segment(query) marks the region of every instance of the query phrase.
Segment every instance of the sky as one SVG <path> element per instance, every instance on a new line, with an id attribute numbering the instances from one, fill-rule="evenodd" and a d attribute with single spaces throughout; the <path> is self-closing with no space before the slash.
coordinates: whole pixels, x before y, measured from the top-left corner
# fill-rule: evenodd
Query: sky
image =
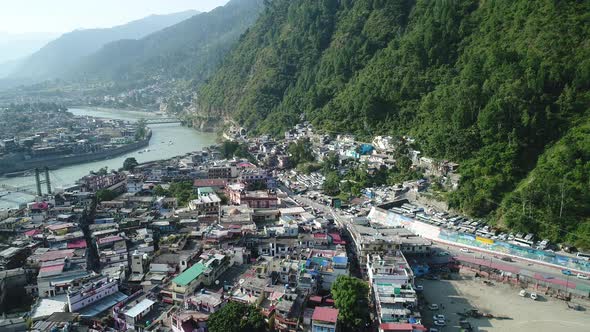
<path id="1" fill-rule="evenodd" d="M 37 32 L 63 33 L 82 28 L 105 28 L 119 25 L 154 14 L 167 14 L 192 9 L 204 12 L 225 4 L 229 0 L 0 0 L 0 33 L 19 34 Z"/>

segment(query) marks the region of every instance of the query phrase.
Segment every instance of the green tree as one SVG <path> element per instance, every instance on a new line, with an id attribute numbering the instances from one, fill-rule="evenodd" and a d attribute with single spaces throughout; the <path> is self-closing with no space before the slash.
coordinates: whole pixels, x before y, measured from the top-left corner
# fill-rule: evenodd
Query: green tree
<path id="1" fill-rule="evenodd" d="M 245 158 L 251 162 L 255 162 L 254 157 L 250 153 L 246 144 L 242 144 L 238 142 L 232 141 L 225 141 L 221 143 L 220 152 L 224 158 L 229 159 L 234 157 L 241 158 Z"/>
<path id="2" fill-rule="evenodd" d="M 107 175 L 108 171 L 108 168 L 109 167 L 105 166 L 101 168 L 95 173 L 98 175 Z"/>
<path id="3" fill-rule="evenodd" d="M 340 275 L 332 285 L 331 292 L 335 302 L 335 306 L 339 309 L 339 319 L 344 325 L 350 329 L 357 330 L 365 326 L 369 319 L 369 287 L 367 283 L 360 279 L 353 277 Z"/>
<path id="4" fill-rule="evenodd" d="M 105 189 L 100 189 L 102 190 L 98 190 L 95 195 L 98 202 L 107 201 L 113 200 L 117 195 L 113 192 L 111 190 Z"/>
<path id="5" fill-rule="evenodd" d="M 198 198 L 194 192 L 192 182 L 188 181 L 181 181 L 179 182 L 175 182 L 171 183 L 167 192 L 169 194 L 165 196 L 175 197 L 177 199 L 180 206 L 186 205 L 190 200 Z"/>
<path id="6" fill-rule="evenodd" d="M 337 172 L 335 171 L 331 171 L 331 172 L 327 174 L 325 179 L 323 183 L 322 189 L 324 193 L 331 196 L 335 196 L 339 194 L 340 190 L 340 178 Z"/>
<path id="7" fill-rule="evenodd" d="M 154 187 L 154 194 L 157 196 L 164 196 L 168 197 L 170 195 L 168 191 L 164 189 L 161 185 L 160 186 L 159 184 Z"/>
<path id="8" fill-rule="evenodd" d="M 140 140 L 145 138 L 147 133 L 147 123 L 146 119 L 142 118 L 138 120 L 136 124 L 137 128 L 136 130 L 135 137 L 136 140 Z"/>
<path id="9" fill-rule="evenodd" d="M 135 158 L 133 157 L 128 157 L 130 158 L 126 158 L 123 164 L 123 169 L 127 171 L 131 171 L 139 164 Z"/>
<path id="10" fill-rule="evenodd" d="M 330 152 L 325 156 L 321 165 L 322 173 L 326 176 L 329 172 L 337 169 L 339 165 L 339 156 L 334 152 Z"/>
<path id="11" fill-rule="evenodd" d="M 312 147 L 310 140 L 306 138 L 292 143 L 288 147 L 287 152 L 289 153 L 290 159 L 290 163 L 292 167 L 296 167 L 302 163 L 312 162 L 316 159 L 313 154 Z"/>
<path id="12" fill-rule="evenodd" d="M 261 332 L 265 330 L 265 322 L 264 317 L 256 307 L 235 302 L 230 302 L 222 308 L 211 315 L 208 320 L 208 329 L 212 332 L 240 332 L 244 331 Z"/>

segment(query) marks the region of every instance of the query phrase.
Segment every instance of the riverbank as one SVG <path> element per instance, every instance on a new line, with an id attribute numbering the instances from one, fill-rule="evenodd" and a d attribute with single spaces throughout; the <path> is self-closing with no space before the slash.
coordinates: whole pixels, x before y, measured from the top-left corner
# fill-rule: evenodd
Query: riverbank
<path id="1" fill-rule="evenodd" d="M 216 135 L 199 131 L 189 127 L 181 126 L 177 124 L 157 124 L 148 126 L 152 132 L 152 137 L 148 146 L 143 148 L 148 151 L 141 153 L 134 151 L 128 152 L 111 158 L 98 160 L 91 162 L 60 167 L 50 172 L 52 186 L 57 189 L 71 186 L 79 179 L 93 171 L 106 167 L 110 169 L 118 169 L 122 167 L 125 159 L 131 157 L 135 158 L 140 163 L 155 161 L 184 155 L 191 152 L 200 150 L 216 143 Z M 75 115 L 100 117 L 118 120 L 135 121 L 141 118 L 149 118 L 143 114 L 118 110 L 105 110 L 99 111 L 88 109 L 75 109 L 71 108 L 68 110 Z M 32 196 L 26 193 L 12 191 L 8 194 L 0 189 L 0 208 L 13 208 L 31 200 Z M 31 175 L 9 178 L 0 178 L 0 183 L 11 187 L 24 188 L 34 192 L 35 184 L 35 178 Z"/>
<path id="2" fill-rule="evenodd" d="M 163 114 L 158 111 L 153 111 L 139 108 L 133 109 L 126 108 L 124 109 L 120 109 L 98 106 L 69 106 L 67 110 L 71 112 L 75 115 L 80 116 L 86 115 L 101 118 L 116 119 L 130 121 L 134 122 L 142 118 L 148 119 L 157 117 Z"/>

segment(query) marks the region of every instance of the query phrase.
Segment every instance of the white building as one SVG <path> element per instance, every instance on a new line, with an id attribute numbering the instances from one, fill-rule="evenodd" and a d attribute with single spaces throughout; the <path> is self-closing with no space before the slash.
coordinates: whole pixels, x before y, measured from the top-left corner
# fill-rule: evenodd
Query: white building
<path id="1" fill-rule="evenodd" d="M 378 318 L 380 324 L 395 323 L 406 323 L 410 317 L 419 317 L 417 303 L 418 305 L 416 292 L 413 287 L 413 273 L 402 253 L 398 251 L 395 255 L 386 256 L 372 255 L 367 256 L 367 270 Z"/>
<path id="2" fill-rule="evenodd" d="M 85 280 L 79 280 L 83 282 L 80 286 L 71 288 L 67 294 L 67 300 L 69 312 L 77 312 L 81 309 L 97 302 L 108 296 L 112 295 L 118 292 L 118 283 L 116 280 L 103 276 L 96 276 Z"/>
<path id="3" fill-rule="evenodd" d="M 130 193 L 134 194 L 142 191 L 143 185 L 144 185 L 144 181 L 140 178 L 134 175 L 131 175 L 127 176 L 126 188 L 128 193 Z"/>
<path id="4" fill-rule="evenodd" d="M 189 203 L 189 210 L 197 211 L 201 214 L 205 214 L 218 215 L 219 213 L 221 201 L 220 197 L 214 193 L 202 194 L 198 199 L 192 200 Z"/>
<path id="5" fill-rule="evenodd" d="M 148 262 L 149 264 L 148 255 L 145 253 L 143 253 L 136 250 L 132 255 L 131 260 L 131 270 L 132 274 L 143 274 L 147 272 Z"/>
<path id="6" fill-rule="evenodd" d="M 155 302 L 149 299 L 145 298 L 143 300 L 132 307 L 128 310 L 124 312 L 125 319 L 127 328 L 127 330 L 134 330 L 136 323 L 138 322 L 149 313 L 154 306 Z"/>

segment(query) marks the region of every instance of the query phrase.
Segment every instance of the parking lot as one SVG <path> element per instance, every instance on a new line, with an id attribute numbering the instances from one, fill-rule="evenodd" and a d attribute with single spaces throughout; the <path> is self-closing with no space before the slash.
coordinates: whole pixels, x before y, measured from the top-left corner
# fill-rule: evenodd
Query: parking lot
<path id="1" fill-rule="evenodd" d="M 466 321 L 470 323 L 474 331 L 527 331 L 536 332 L 563 331 L 567 330 L 578 331 L 587 330 L 590 325 L 590 303 L 577 302 L 583 306 L 582 311 L 576 311 L 568 308 L 565 302 L 551 298 L 546 298 L 540 295 L 536 302 L 529 297 L 519 297 L 519 290 L 508 285 L 492 283 L 484 283 L 484 279 L 474 278 L 473 274 L 458 275 L 454 273 L 453 280 L 417 280 L 416 284 L 423 285 L 424 289 L 425 307 L 430 304 L 439 304 L 440 310 L 432 310 L 425 308 L 423 312 L 423 323 L 429 327 L 433 326 L 433 315 L 441 314 L 445 316 L 446 326 L 439 328 L 439 331 L 460 331 L 460 315 L 476 308 L 480 313 L 491 314 L 495 318 L 467 318 Z"/>

